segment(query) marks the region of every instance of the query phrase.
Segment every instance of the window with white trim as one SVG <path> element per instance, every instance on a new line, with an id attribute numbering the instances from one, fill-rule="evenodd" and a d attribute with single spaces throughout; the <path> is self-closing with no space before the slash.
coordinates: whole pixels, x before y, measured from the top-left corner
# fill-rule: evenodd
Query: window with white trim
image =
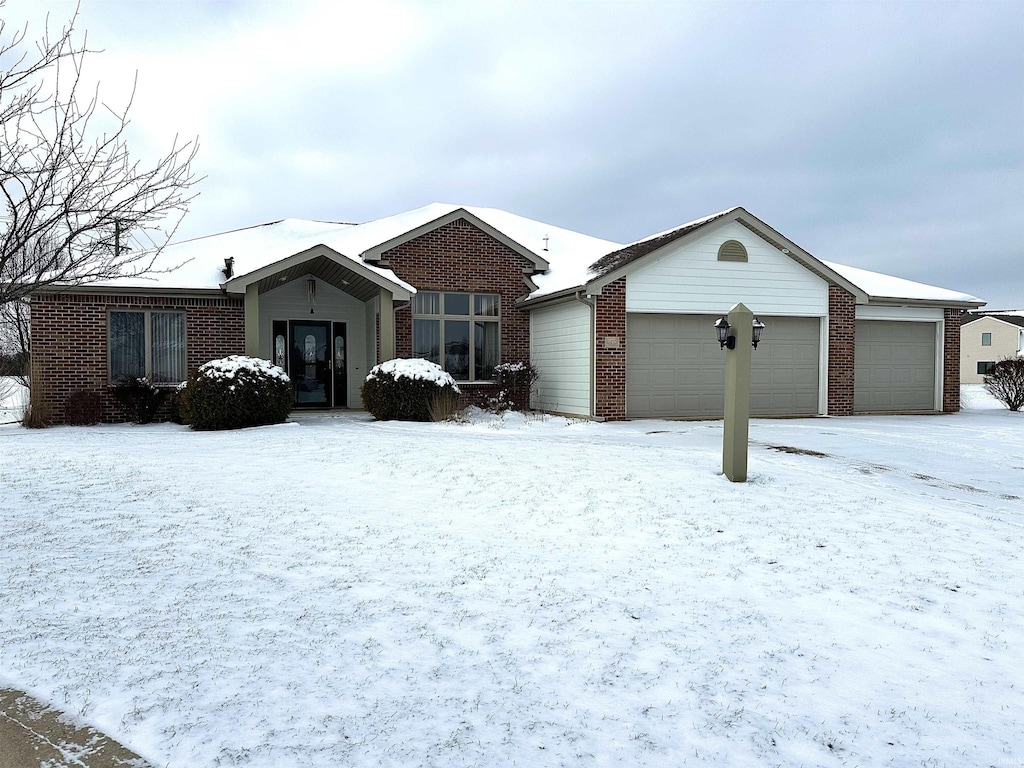
<path id="1" fill-rule="evenodd" d="M 118 310 L 109 312 L 108 328 L 109 381 L 115 384 L 127 377 L 144 377 L 154 384 L 178 384 L 186 378 L 185 313 L 178 311 L 136 310 L 127 311 Z"/>
<path id="2" fill-rule="evenodd" d="M 500 362 L 500 297 L 496 294 L 448 292 L 419 292 L 413 298 L 413 355 L 438 363 L 455 379 L 461 381 L 474 381 L 491 380 L 495 366 Z"/>

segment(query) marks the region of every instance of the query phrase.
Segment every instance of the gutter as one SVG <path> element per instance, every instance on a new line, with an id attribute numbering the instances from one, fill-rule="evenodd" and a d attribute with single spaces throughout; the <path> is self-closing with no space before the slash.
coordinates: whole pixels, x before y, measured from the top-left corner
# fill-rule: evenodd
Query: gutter
<path id="1" fill-rule="evenodd" d="M 971 310 L 979 308 L 987 303 L 981 300 L 975 301 L 925 299 L 912 299 L 896 297 L 869 296 L 869 301 L 863 306 L 899 306 L 914 307 L 951 308 Z"/>

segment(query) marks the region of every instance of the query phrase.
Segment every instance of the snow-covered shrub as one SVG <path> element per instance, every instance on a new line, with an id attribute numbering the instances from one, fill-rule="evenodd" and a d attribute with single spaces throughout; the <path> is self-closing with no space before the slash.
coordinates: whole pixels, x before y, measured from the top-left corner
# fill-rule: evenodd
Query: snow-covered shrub
<path id="1" fill-rule="evenodd" d="M 291 382 L 284 370 L 264 359 L 236 355 L 204 363 L 175 394 L 180 420 L 196 430 L 221 430 L 280 423 L 285 421 L 294 403 L 294 394 Z"/>
<path id="2" fill-rule="evenodd" d="M 524 411 L 528 409 L 531 395 L 539 375 L 537 368 L 530 363 L 516 362 L 514 363 L 503 363 L 495 366 L 493 376 L 498 392 L 497 396 L 491 400 L 490 404 L 493 409 L 499 412 L 510 410 Z"/>
<path id="3" fill-rule="evenodd" d="M 128 420 L 138 424 L 147 424 L 153 421 L 160 406 L 166 395 L 166 390 L 155 386 L 144 377 L 127 376 L 120 380 L 111 390 L 111 394 Z"/>
<path id="4" fill-rule="evenodd" d="M 69 425 L 93 425 L 99 423 L 101 416 L 101 394 L 92 390 L 75 390 L 69 394 L 65 402 L 64 415 L 64 422 Z"/>
<path id="5" fill-rule="evenodd" d="M 1019 411 L 1024 405 L 1024 357 L 1008 357 L 996 362 L 988 375 L 983 376 L 983 386 L 987 392 L 1005 405 L 1012 411 Z"/>
<path id="6" fill-rule="evenodd" d="M 431 408 L 439 411 L 442 406 L 442 398 L 457 398 L 460 391 L 453 378 L 435 363 L 422 359 L 394 359 L 375 366 L 368 375 L 361 390 L 364 406 L 371 415 L 381 420 L 431 421 Z"/>

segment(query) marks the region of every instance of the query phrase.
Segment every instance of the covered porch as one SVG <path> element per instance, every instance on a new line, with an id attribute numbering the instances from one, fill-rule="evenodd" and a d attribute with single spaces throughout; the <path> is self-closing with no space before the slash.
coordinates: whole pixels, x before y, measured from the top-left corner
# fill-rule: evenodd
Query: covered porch
<path id="1" fill-rule="evenodd" d="M 246 355 L 268 359 L 287 371 L 294 384 L 297 408 L 361 408 L 360 386 L 371 368 L 380 361 L 395 357 L 395 304 L 410 300 L 412 287 L 381 274 L 382 268 L 371 268 L 320 245 L 247 274 L 229 278 L 223 287 L 228 293 L 244 296 Z"/>

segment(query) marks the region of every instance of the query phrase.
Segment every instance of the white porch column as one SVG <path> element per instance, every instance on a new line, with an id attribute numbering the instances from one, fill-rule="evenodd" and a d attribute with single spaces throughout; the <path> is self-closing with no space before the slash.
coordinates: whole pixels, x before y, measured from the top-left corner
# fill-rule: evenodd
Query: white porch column
<path id="1" fill-rule="evenodd" d="M 379 304 L 380 332 L 380 358 L 381 362 L 393 359 L 396 355 L 395 322 L 395 318 L 392 292 L 382 288 L 380 291 Z"/>
<path id="2" fill-rule="evenodd" d="M 246 288 L 244 304 L 245 350 L 246 355 L 252 357 L 260 357 L 259 338 L 259 312 L 258 287 L 256 283 L 250 283 Z"/>

